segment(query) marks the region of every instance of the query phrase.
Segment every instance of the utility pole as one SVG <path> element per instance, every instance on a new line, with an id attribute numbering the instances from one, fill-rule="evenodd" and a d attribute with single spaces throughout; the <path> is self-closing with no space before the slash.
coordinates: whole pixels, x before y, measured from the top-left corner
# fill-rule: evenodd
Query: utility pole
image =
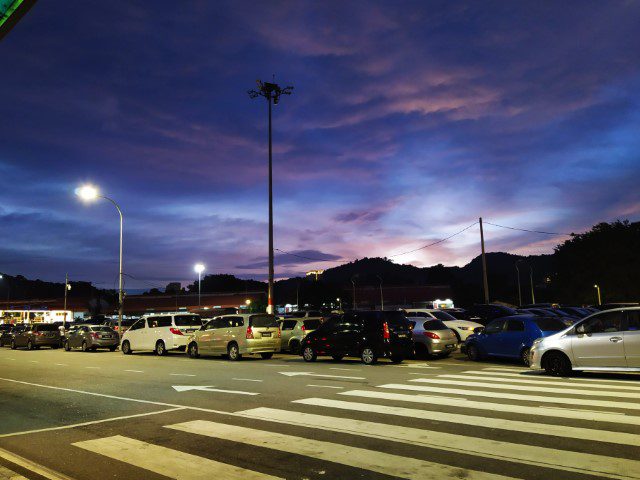
<path id="1" fill-rule="evenodd" d="M 522 261 L 522 259 L 518 259 L 520 260 L 516 261 L 515 266 L 517 273 L 517 277 L 518 297 L 518 306 L 522 306 L 521 286 L 520 281 L 520 274 L 518 266 L 518 263 Z"/>
<path id="2" fill-rule="evenodd" d="M 353 287 L 353 306 L 353 310 L 356 310 L 356 298 L 355 281 L 355 277 L 354 275 L 351 279 L 351 280 Z"/>
<path id="3" fill-rule="evenodd" d="M 483 278 L 484 296 L 484 300 L 487 305 L 489 302 L 489 291 L 487 275 L 487 267 L 486 262 L 485 247 L 483 231 L 483 226 L 482 217 L 480 217 L 479 220 L 481 241 L 482 259 Z"/>
<path id="4" fill-rule="evenodd" d="M 536 304 L 535 299 L 534 287 L 533 276 L 533 270 L 531 265 L 529 265 L 530 271 L 530 282 L 531 290 L 532 304 Z"/>
<path id="5" fill-rule="evenodd" d="M 281 95 L 290 95 L 294 88 L 290 86 L 283 88 L 274 83 L 264 82 L 257 80 L 258 89 L 248 91 L 250 98 L 264 97 L 267 101 L 268 105 L 268 180 L 269 202 L 269 227 L 268 231 L 269 239 L 269 261 L 268 284 L 268 298 L 267 313 L 274 314 L 274 259 L 273 236 L 273 212 L 272 173 L 272 103 L 277 106 Z"/>

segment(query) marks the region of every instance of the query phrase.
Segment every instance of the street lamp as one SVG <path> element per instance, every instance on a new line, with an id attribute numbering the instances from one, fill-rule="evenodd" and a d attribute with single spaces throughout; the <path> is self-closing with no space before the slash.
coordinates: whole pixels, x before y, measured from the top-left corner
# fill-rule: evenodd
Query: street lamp
<path id="1" fill-rule="evenodd" d="M 358 274 L 355 275 L 351 277 L 351 281 L 353 286 L 353 310 L 356 310 L 356 297 L 355 280 L 358 276 Z"/>
<path id="2" fill-rule="evenodd" d="M 601 304 L 601 293 L 599 285 L 595 284 L 593 287 L 595 288 L 597 292 L 597 297 L 599 307 Z"/>
<path id="3" fill-rule="evenodd" d="M 515 266 L 517 273 L 518 298 L 519 302 L 519 306 L 522 306 L 521 283 L 520 285 L 520 272 L 518 266 L 519 263 L 524 261 L 522 258 L 515 262 Z M 533 271 L 531 265 L 528 265 L 530 270 L 530 284 L 531 292 L 532 304 L 535 304 L 535 298 L 533 278 Z"/>
<path id="4" fill-rule="evenodd" d="M 201 304 L 201 275 L 204 270 L 205 270 L 205 266 L 203 264 L 199 263 L 194 266 L 194 270 L 198 273 L 198 305 L 200 308 Z"/>
<path id="5" fill-rule="evenodd" d="M 339 310 L 342 311 L 342 303 L 341 298 L 336 298 L 337 303 L 338 301 L 339 306 Z"/>
<path id="6" fill-rule="evenodd" d="M 381 308 L 381 311 L 385 310 L 384 309 L 383 289 L 382 284 L 383 286 L 383 281 L 381 276 L 380 275 L 376 275 L 376 276 L 379 280 L 380 284 L 379 283 L 380 289 Z"/>
<path id="7" fill-rule="evenodd" d="M 99 198 L 105 199 L 114 205 L 118 212 L 120 221 L 119 252 L 119 298 L 118 321 L 118 333 L 122 332 L 123 302 L 124 298 L 123 285 L 123 214 L 118 204 L 112 199 L 100 194 L 98 189 L 94 186 L 88 184 L 76 189 L 76 193 L 84 202 L 92 202 Z"/>
<path id="8" fill-rule="evenodd" d="M 251 299 L 246 299 L 245 302 L 247 309 L 249 312 L 250 313 L 251 309 L 250 311 Z"/>
<path id="9" fill-rule="evenodd" d="M 71 290 L 71 286 L 68 279 L 68 274 L 66 274 L 65 279 L 64 300 L 64 304 L 63 311 L 64 309 L 63 325 L 66 329 L 67 304 L 67 300 L 68 292 L 69 291 Z"/>
<path id="10" fill-rule="evenodd" d="M 283 88 L 274 83 L 264 82 L 257 80 L 257 90 L 249 90 L 248 93 L 251 99 L 261 96 L 267 100 L 268 106 L 268 179 L 269 201 L 269 261 L 268 284 L 268 296 L 267 313 L 272 314 L 274 309 L 274 302 L 273 298 L 274 288 L 274 259 L 273 236 L 273 216 L 272 169 L 272 101 L 275 106 L 279 103 L 281 95 L 290 95 L 294 88 L 290 86 Z"/>

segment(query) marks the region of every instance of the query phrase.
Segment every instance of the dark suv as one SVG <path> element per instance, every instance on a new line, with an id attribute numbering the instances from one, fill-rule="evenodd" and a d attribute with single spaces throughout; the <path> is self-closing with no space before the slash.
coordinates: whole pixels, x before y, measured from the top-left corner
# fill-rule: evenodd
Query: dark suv
<path id="1" fill-rule="evenodd" d="M 25 347 L 29 350 L 43 346 L 48 346 L 52 348 L 59 348 L 61 345 L 61 335 L 58 326 L 48 323 L 29 324 L 24 330 L 13 333 L 13 337 L 11 340 L 11 348 L 15 349 L 19 347 Z"/>
<path id="2" fill-rule="evenodd" d="M 498 318 L 509 316 L 518 315 L 517 311 L 504 305 L 498 304 L 476 304 L 466 310 L 464 314 L 464 319 L 482 324 L 486 326 L 488 323 Z"/>
<path id="3" fill-rule="evenodd" d="M 392 362 L 398 363 L 413 354 L 413 342 L 409 323 L 403 313 L 399 311 L 352 311 L 341 315 L 333 316 L 320 325 L 318 329 L 306 336 L 302 341 L 301 354 L 306 362 L 315 361 L 318 355 L 330 356 L 335 360 L 340 360 L 346 356 L 359 356 L 366 365 L 377 363 L 378 358 L 385 357 L 390 358 Z"/>
<path id="4" fill-rule="evenodd" d="M 10 345 L 11 340 L 12 336 L 12 332 L 16 330 L 16 329 L 21 327 L 11 324 L 0 324 L 0 348 L 6 345 Z"/>

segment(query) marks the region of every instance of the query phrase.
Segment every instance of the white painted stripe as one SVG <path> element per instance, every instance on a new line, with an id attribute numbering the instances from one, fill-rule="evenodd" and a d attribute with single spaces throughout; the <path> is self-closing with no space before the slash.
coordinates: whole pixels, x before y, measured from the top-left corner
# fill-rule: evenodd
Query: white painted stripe
<path id="1" fill-rule="evenodd" d="M 343 368 L 334 367 L 330 367 L 331 370 L 348 371 L 361 371 L 361 369 Z"/>
<path id="2" fill-rule="evenodd" d="M 257 379 L 239 378 L 233 378 L 233 380 L 240 381 L 260 382 L 263 382 L 263 380 Z"/>
<path id="3" fill-rule="evenodd" d="M 164 447 L 151 444 L 123 436 L 117 435 L 104 438 L 73 443 L 72 445 L 164 476 L 170 478 L 184 480 L 202 480 L 214 478 L 220 478 L 232 480 L 246 480 L 276 479 L 276 477 L 190 454 Z"/>
<path id="4" fill-rule="evenodd" d="M 547 379 L 541 379 L 529 378 L 514 374 L 517 378 L 503 378 L 499 376 L 484 376 L 478 377 L 474 375 L 463 375 L 446 374 L 442 375 L 438 375 L 438 378 L 467 379 L 479 381 L 485 381 L 506 382 L 527 384 L 540 385 L 556 385 L 595 389 L 640 391 L 640 386 L 611 385 L 598 383 L 587 383 L 583 384 L 570 381 L 561 381 L 562 379 L 558 377 L 557 381 L 550 381 Z M 599 393 L 594 392 L 594 395 L 599 395 Z"/>
<path id="5" fill-rule="evenodd" d="M 510 367 L 486 367 L 488 368 L 484 368 L 481 370 L 492 371 L 501 371 L 512 372 L 516 371 L 523 372 L 530 372 L 535 370 L 533 370 L 528 368 Z"/>
<path id="6" fill-rule="evenodd" d="M 501 419 L 489 417 L 474 416 L 429 410 L 379 405 L 328 399 L 313 398 L 292 401 L 298 403 L 323 407 L 354 411 L 398 416 L 417 419 L 468 425 L 476 427 L 492 428 L 510 431 L 592 441 L 614 443 L 625 445 L 640 446 L 640 435 L 559 425 L 544 424 L 536 422 L 529 422 Z"/>
<path id="7" fill-rule="evenodd" d="M 57 363 L 54 365 L 59 366 L 68 366 L 68 364 L 65 364 Z"/>
<path id="8" fill-rule="evenodd" d="M 380 388 L 426 392 L 440 393 L 470 396 L 496 398 L 519 400 L 543 403 L 566 404 L 574 406 L 588 406 L 608 408 L 636 410 L 640 410 L 640 403 L 606 401 L 602 400 L 581 399 L 535 395 L 517 394 L 502 392 L 445 388 L 431 386 L 392 384 L 385 384 L 377 387 Z"/>
<path id="9" fill-rule="evenodd" d="M 310 384 L 306 386 L 309 387 L 325 388 L 334 389 L 343 389 L 343 387 L 338 386 L 320 385 Z"/>
<path id="10" fill-rule="evenodd" d="M 140 373 L 144 373 L 144 371 L 136 370 L 124 370 L 125 372 Z"/>
<path id="11" fill-rule="evenodd" d="M 632 386 L 639 385 L 638 380 L 624 380 L 612 378 L 593 378 L 557 377 L 545 375 L 543 371 L 529 371 L 518 373 L 490 371 L 477 371 L 472 370 L 461 372 L 467 374 L 487 376 L 514 377 L 529 379 L 534 379 L 543 380 L 551 382 L 566 381 L 578 384 L 583 383 L 599 383 L 603 385 L 607 384 L 611 384 L 611 386 Z"/>
<path id="12" fill-rule="evenodd" d="M 100 420 L 84 422 L 75 424 L 53 427 L 23 431 L 4 434 L 0 434 L 0 438 L 17 436 L 29 434 L 46 432 L 69 429 L 108 422 L 128 419 L 172 412 L 181 410 L 185 410 L 185 408 L 179 407 L 152 412 L 109 418 Z"/>
<path id="13" fill-rule="evenodd" d="M 506 480 L 510 477 L 453 467 L 441 464 L 345 445 L 248 428 L 200 420 L 165 426 L 172 429 L 275 450 L 319 459 L 379 473 L 394 477 L 415 480 L 441 480 L 445 478 L 463 478 L 469 480 Z"/>
<path id="14" fill-rule="evenodd" d="M 629 398 L 638 399 L 639 395 L 636 393 L 627 392 L 593 391 L 586 391 L 582 389 L 544 387 L 529 385 L 515 385 L 503 382 L 494 382 L 468 381 L 428 378 L 411 379 L 410 382 L 451 385 L 490 388 L 502 390 L 512 390 L 532 392 L 552 393 L 566 395 L 610 397 L 621 398 Z"/>
<path id="15" fill-rule="evenodd" d="M 623 424 L 640 425 L 640 416 L 633 416 L 622 413 L 575 409 L 547 406 L 526 406 L 496 403 L 474 401 L 463 398 L 429 395 L 401 394 L 397 393 L 361 390 L 353 390 L 337 393 L 340 395 L 405 402 L 417 403 L 423 405 L 437 405 L 466 408 L 480 410 L 496 411 L 526 415 L 582 420 L 590 422 L 603 422 Z"/>
<path id="16" fill-rule="evenodd" d="M 39 361 L 35 361 L 31 360 L 30 363 L 39 363 Z"/>
<path id="17" fill-rule="evenodd" d="M 27 478 L 1 465 L 0 466 L 0 480 L 28 480 Z"/>
<path id="18" fill-rule="evenodd" d="M 32 461 L 1 448 L 0 449 L 0 457 L 9 462 L 24 468 L 30 472 L 37 474 L 49 480 L 74 480 L 69 477 L 60 473 L 38 464 Z"/>
<path id="19" fill-rule="evenodd" d="M 89 369 L 99 369 L 102 367 L 92 366 L 87 366 L 84 368 Z"/>
<path id="20" fill-rule="evenodd" d="M 171 373 L 170 376 L 181 376 L 194 377 L 197 375 L 193 374 L 175 373 Z"/>
<path id="21" fill-rule="evenodd" d="M 415 364 L 406 364 L 404 365 L 392 365 L 392 367 L 397 368 L 412 368 L 431 369 L 439 369 L 440 367 L 431 366 L 427 365 Z"/>
<path id="22" fill-rule="evenodd" d="M 484 460 L 488 458 L 591 475 L 597 475 L 609 478 L 622 479 L 640 478 L 640 461 L 608 456 L 576 452 L 524 444 L 518 444 L 489 439 L 459 435 L 427 430 L 422 428 L 414 428 L 342 418 L 267 408 L 252 409 L 236 413 L 255 419 L 319 429 L 381 439 L 413 445 L 477 456 Z"/>

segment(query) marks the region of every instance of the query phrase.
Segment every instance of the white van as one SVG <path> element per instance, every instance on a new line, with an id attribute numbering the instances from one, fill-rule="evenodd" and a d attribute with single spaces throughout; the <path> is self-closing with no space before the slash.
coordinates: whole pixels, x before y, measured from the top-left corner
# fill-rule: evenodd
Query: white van
<path id="1" fill-rule="evenodd" d="M 131 326 L 123 335 L 121 341 L 121 351 L 125 354 L 130 354 L 134 351 L 141 350 L 153 351 L 158 355 L 165 355 L 168 350 L 185 350 L 188 343 L 189 335 L 202 327 L 202 321 L 199 315 L 181 312 L 182 313 L 169 313 L 145 315 Z"/>

